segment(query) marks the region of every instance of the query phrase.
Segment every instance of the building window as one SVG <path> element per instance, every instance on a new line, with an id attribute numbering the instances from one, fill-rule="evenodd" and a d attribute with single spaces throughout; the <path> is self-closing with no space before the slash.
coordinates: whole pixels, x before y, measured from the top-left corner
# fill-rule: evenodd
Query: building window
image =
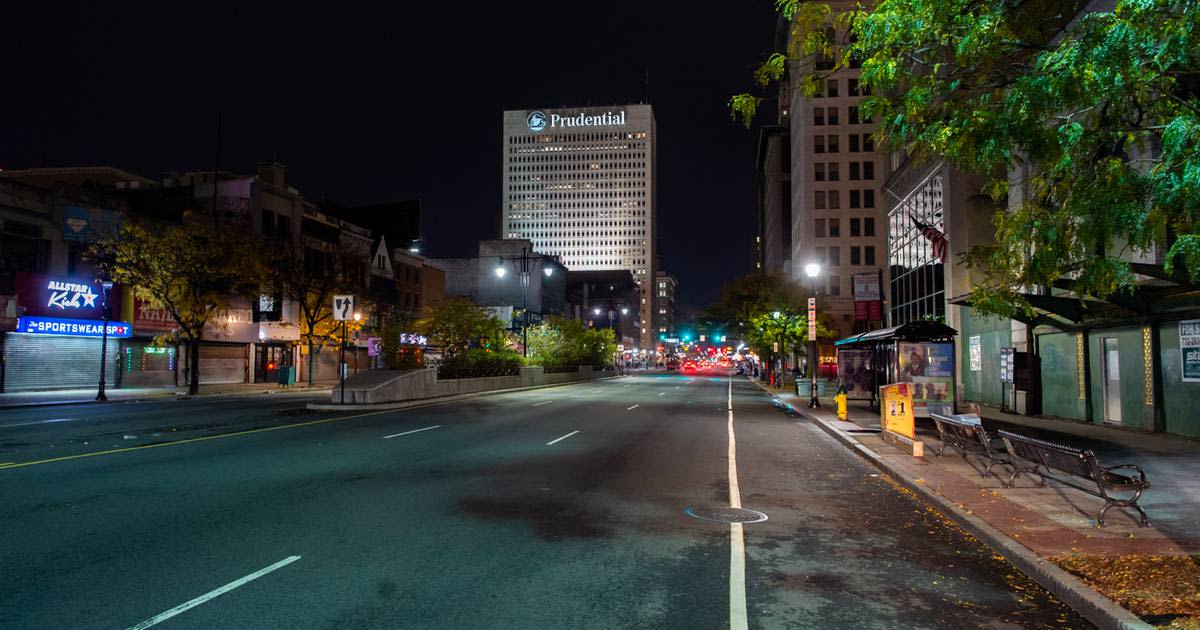
<path id="1" fill-rule="evenodd" d="M 865 265 L 871 266 L 875 265 L 875 246 L 866 246 L 864 250 Z"/>
<path id="2" fill-rule="evenodd" d="M 864 201 L 863 208 L 875 208 L 875 191 L 872 189 L 863 190 L 864 194 Z M 873 219 L 866 219 L 869 221 L 873 221 Z"/>
<path id="3" fill-rule="evenodd" d="M 873 138 L 871 134 L 863 134 L 862 138 L 863 146 L 863 150 L 869 152 L 874 150 L 874 142 Z"/>
<path id="4" fill-rule="evenodd" d="M 814 146 L 814 153 L 825 153 L 825 135 L 815 135 L 813 140 Z"/>
<path id="5" fill-rule="evenodd" d="M 814 181 L 825 181 L 825 163 L 821 162 L 815 162 L 814 165 Z"/>
<path id="6" fill-rule="evenodd" d="M 860 124 L 859 115 L 859 111 L 857 106 L 849 106 L 848 109 L 848 120 L 849 124 Z"/>
<path id="7" fill-rule="evenodd" d="M 861 235 L 861 222 L 859 218 L 851 218 L 849 223 L 850 227 L 850 237 L 857 237 Z M 852 202 L 851 207 L 853 208 L 854 193 L 857 191 L 851 191 L 851 198 Z"/>
<path id="8" fill-rule="evenodd" d="M 875 221 L 873 217 L 865 217 L 864 220 L 864 236 L 872 237 L 875 236 Z M 874 192 L 872 191 L 866 191 L 869 192 Z"/>
<path id="9" fill-rule="evenodd" d="M 861 248 L 858 246 L 850 246 L 850 266 L 857 266 L 861 264 Z"/>
<path id="10" fill-rule="evenodd" d="M 827 137 L 827 141 L 829 149 L 829 153 L 839 153 L 839 135 L 830 135 Z"/>
<path id="11" fill-rule="evenodd" d="M 827 108 L 826 117 L 829 125 L 835 125 L 839 124 L 838 119 L 838 109 L 835 107 Z"/>
<path id="12" fill-rule="evenodd" d="M 825 247 L 816 247 L 815 252 L 816 262 L 819 264 L 823 264 L 825 261 Z"/>
<path id="13" fill-rule="evenodd" d="M 828 287 L 828 294 L 831 296 L 836 297 L 840 296 L 841 287 L 840 276 L 836 275 L 830 275 L 828 279 L 829 284 Z"/>
<path id="14" fill-rule="evenodd" d="M 827 168 L 829 181 L 839 181 L 839 162 L 829 162 Z"/>
<path id="15" fill-rule="evenodd" d="M 857 78 L 848 78 L 848 95 L 853 96 L 858 96 L 858 86 L 859 82 Z"/>
<path id="16" fill-rule="evenodd" d="M 821 126 L 825 124 L 824 119 L 824 108 L 818 107 L 813 109 L 813 122 L 814 126 Z"/>
<path id="17" fill-rule="evenodd" d="M 830 79 L 826 81 L 826 95 L 829 97 L 838 97 L 838 79 Z"/>
<path id="18" fill-rule="evenodd" d="M 857 209 L 861 207 L 860 195 L 861 197 L 860 190 L 851 190 L 849 193 L 849 207 L 852 209 Z M 852 219 L 852 234 L 856 236 L 858 234 L 853 234 L 854 230 L 853 226 L 856 219 Z"/>
<path id="19" fill-rule="evenodd" d="M 814 238 L 821 238 L 825 237 L 826 233 L 825 226 L 825 219 L 818 218 L 814 220 Z"/>
<path id="20" fill-rule="evenodd" d="M 836 190 L 828 191 L 828 205 L 829 209 L 840 209 L 840 192 Z"/>
<path id="21" fill-rule="evenodd" d="M 840 265 L 840 247 L 836 246 L 828 247 L 828 263 L 830 267 L 836 267 Z"/>
<path id="22" fill-rule="evenodd" d="M 826 209 L 826 195 L 825 191 L 814 191 L 814 209 Z"/>
<path id="23" fill-rule="evenodd" d="M 837 218 L 830 218 L 828 221 L 828 230 L 829 236 L 835 238 L 840 237 L 840 220 Z"/>
<path id="24" fill-rule="evenodd" d="M 874 180 L 874 161 L 863 162 L 863 180 Z"/>
<path id="25" fill-rule="evenodd" d="M 859 138 L 858 134 L 849 134 L 849 152 L 859 152 Z"/>

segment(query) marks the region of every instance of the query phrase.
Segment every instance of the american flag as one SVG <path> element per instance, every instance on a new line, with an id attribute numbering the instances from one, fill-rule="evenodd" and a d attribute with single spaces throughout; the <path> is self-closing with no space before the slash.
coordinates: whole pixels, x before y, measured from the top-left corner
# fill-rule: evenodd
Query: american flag
<path id="1" fill-rule="evenodd" d="M 945 264 L 947 241 L 945 235 L 933 226 L 922 223 L 915 216 L 910 213 L 909 216 L 916 227 L 927 240 L 931 242 L 933 256 Z"/>

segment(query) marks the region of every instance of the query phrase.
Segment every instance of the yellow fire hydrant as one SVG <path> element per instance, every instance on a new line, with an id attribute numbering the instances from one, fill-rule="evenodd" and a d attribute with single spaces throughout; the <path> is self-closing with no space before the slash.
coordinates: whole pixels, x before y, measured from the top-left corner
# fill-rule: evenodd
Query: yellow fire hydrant
<path id="1" fill-rule="evenodd" d="M 840 385 L 835 395 L 835 399 L 837 408 L 837 416 L 839 420 L 847 420 L 848 413 L 847 410 L 847 394 L 845 388 Z"/>

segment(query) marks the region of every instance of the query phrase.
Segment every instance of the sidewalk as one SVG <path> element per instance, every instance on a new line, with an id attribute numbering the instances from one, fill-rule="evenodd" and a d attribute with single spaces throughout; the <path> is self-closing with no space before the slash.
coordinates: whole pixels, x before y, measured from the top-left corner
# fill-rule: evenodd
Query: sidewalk
<path id="1" fill-rule="evenodd" d="M 1200 441 L 1160 434 L 1146 434 L 1110 427 L 1012 415 L 985 406 L 980 414 L 988 431 L 1003 428 L 1034 437 L 1092 449 L 1105 466 L 1132 463 L 1144 467 L 1151 485 L 1140 502 L 1150 517 L 1151 527 L 1138 528 L 1133 511 L 1115 508 L 1109 511 L 1105 527 L 1096 527 L 1095 516 L 1103 501 L 1052 481 L 1044 489 L 1022 477 L 1013 488 L 1004 487 L 997 477 L 982 478 L 973 458 L 966 460 L 951 448 L 938 458 L 930 447 L 941 445 L 931 421 L 918 419 L 917 434 L 926 444 L 926 457 L 920 460 L 880 439 L 880 417 L 863 402 L 850 402 L 847 421 L 837 420 L 834 400 L 822 398 L 820 409 L 807 409 L 808 400 L 788 391 L 760 386 L 895 477 L 898 482 L 953 510 L 955 520 L 978 519 L 1008 541 L 1076 573 L 1087 574 L 1078 567 L 1120 557 L 1126 567 L 1132 561 L 1148 560 L 1187 568 L 1189 575 L 1200 575 L 1200 568 L 1191 557 L 1200 552 Z M 1195 583 L 1182 585 L 1186 610 L 1198 610 L 1200 599 Z M 1111 566 L 1104 571 L 1114 573 L 1122 570 Z"/>
<path id="2" fill-rule="evenodd" d="M 84 389 L 29 391 L 0 393 L 0 409 L 42 406 L 79 404 L 95 402 L 97 390 L 93 387 Z M 313 393 L 330 391 L 334 382 L 319 382 L 312 388 L 300 384 L 290 387 L 282 387 L 274 383 L 251 383 L 201 385 L 198 397 L 218 397 L 284 393 Z M 184 385 L 176 387 L 134 388 L 106 389 L 106 395 L 109 402 L 123 402 L 170 399 L 180 395 L 185 396 L 188 388 Z"/>

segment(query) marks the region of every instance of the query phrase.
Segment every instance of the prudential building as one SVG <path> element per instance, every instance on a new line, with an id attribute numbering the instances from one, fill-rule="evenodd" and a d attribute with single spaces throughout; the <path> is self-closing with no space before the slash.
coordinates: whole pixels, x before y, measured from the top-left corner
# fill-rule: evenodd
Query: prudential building
<path id="1" fill-rule="evenodd" d="M 533 109 L 504 111 L 502 235 L 531 240 L 537 252 L 558 257 L 569 270 L 629 270 L 641 286 L 640 348 L 653 349 L 654 278 L 655 252 L 656 129 L 651 105 L 616 105 L 599 107 Z"/>

